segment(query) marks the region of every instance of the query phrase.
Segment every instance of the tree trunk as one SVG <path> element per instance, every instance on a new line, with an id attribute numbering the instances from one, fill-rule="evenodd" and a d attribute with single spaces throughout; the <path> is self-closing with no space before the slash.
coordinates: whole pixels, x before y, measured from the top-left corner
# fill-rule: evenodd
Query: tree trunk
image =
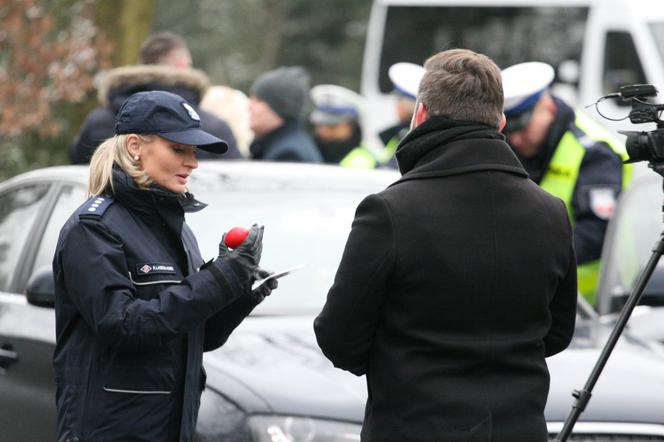
<path id="1" fill-rule="evenodd" d="M 150 35 L 155 13 L 155 0 L 97 0 L 95 7 L 95 21 L 113 47 L 111 59 L 114 66 L 132 65 L 138 63 L 138 55 L 141 44 Z"/>

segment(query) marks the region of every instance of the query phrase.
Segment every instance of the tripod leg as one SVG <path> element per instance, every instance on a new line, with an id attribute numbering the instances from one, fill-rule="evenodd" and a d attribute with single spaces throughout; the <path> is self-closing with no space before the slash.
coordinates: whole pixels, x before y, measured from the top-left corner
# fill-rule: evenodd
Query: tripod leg
<path id="1" fill-rule="evenodd" d="M 573 427 L 581 414 L 584 410 L 592 395 L 592 391 L 607 361 L 626 325 L 634 309 L 638 303 L 642 295 L 643 291 L 656 267 L 660 258 L 664 252 L 664 231 L 655 246 L 652 254 L 646 266 L 641 272 L 633 289 L 625 305 L 622 310 L 612 331 L 593 369 L 590 374 L 583 389 L 574 391 L 573 395 L 576 399 L 569 415 L 561 431 L 554 442 L 565 442 L 571 434 Z"/>

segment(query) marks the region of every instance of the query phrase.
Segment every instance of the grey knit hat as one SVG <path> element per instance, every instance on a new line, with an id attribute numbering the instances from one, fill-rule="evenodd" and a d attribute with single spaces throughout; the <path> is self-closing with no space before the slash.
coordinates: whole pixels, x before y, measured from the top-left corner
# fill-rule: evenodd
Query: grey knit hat
<path id="1" fill-rule="evenodd" d="M 254 82 L 250 89 L 250 94 L 266 102 L 276 114 L 285 119 L 297 119 L 301 118 L 303 109 L 309 92 L 309 76 L 305 69 L 299 66 L 287 67 L 284 66 L 261 74 Z"/>

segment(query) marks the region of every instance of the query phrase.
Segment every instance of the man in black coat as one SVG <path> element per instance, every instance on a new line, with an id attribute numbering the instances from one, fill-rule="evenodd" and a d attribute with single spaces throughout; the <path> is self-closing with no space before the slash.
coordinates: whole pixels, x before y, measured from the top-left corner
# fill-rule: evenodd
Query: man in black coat
<path id="1" fill-rule="evenodd" d="M 368 196 L 359 206 L 336 277 L 324 307 L 314 324 L 319 346 L 335 366 L 367 377 L 368 394 L 362 441 L 511 442 L 546 442 L 547 430 L 543 412 L 549 388 L 549 376 L 545 358 L 566 349 L 573 334 L 576 305 L 576 270 L 571 228 L 563 202 L 544 191 L 531 181 L 499 131 L 505 123 L 500 70 L 488 57 L 461 49 L 440 52 L 426 62 L 411 132 L 401 141 L 396 154 L 402 178 L 380 193 Z"/>

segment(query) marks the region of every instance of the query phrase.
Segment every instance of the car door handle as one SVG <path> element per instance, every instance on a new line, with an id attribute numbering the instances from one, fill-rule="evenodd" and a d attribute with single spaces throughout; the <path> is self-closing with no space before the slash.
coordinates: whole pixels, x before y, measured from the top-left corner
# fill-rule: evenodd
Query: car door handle
<path id="1" fill-rule="evenodd" d="M 15 351 L 5 348 L 0 348 L 0 374 L 4 373 L 5 369 L 19 361 L 18 355 Z"/>

